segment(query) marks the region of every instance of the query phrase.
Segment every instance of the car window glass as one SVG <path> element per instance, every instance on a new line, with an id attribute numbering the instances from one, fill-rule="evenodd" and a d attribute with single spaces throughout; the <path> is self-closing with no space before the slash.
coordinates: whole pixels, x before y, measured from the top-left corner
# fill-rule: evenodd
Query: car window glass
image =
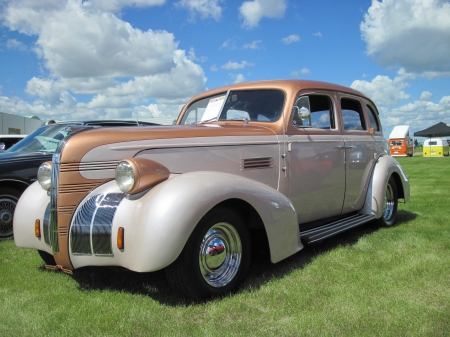
<path id="1" fill-rule="evenodd" d="M 332 102 L 329 96 L 323 95 L 308 95 L 306 96 L 301 96 L 297 101 L 298 108 L 301 108 L 301 103 L 303 100 L 303 98 L 308 98 L 309 102 L 310 118 L 307 120 L 302 120 L 296 112 L 296 109 L 293 110 L 293 114 L 292 121 L 293 125 L 298 128 L 304 127 L 308 127 L 324 129 L 334 129 L 335 127 L 334 115 Z"/>
<path id="2" fill-rule="evenodd" d="M 69 133 L 64 129 L 68 126 L 64 124 L 58 125 L 57 123 L 53 125 L 39 128 L 19 142 L 17 143 L 7 150 L 9 152 L 47 152 L 51 153 L 55 152 L 57 146 L 60 140 L 64 138 Z"/>
<path id="3" fill-rule="evenodd" d="M 368 113 L 370 124 L 371 127 L 375 129 L 375 131 L 380 131 L 380 128 L 378 120 L 376 117 L 376 113 L 375 112 L 372 108 L 371 106 L 367 105 Z"/>
<path id="4" fill-rule="evenodd" d="M 182 119 L 181 124 L 196 124 L 205 121 L 204 115 L 207 110 L 208 106 L 216 98 L 220 99 L 226 95 L 227 99 L 220 111 L 220 116 L 217 116 L 217 119 L 222 121 L 231 120 L 242 120 L 246 119 L 250 121 L 269 122 L 273 122 L 279 119 L 284 106 L 285 94 L 279 90 L 243 90 L 241 91 L 232 91 L 227 94 L 222 93 L 202 99 L 191 104 L 185 111 Z M 205 119 L 210 121 L 210 118 Z"/>
<path id="5" fill-rule="evenodd" d="M 202 117 L 206 110 L 206 108 L 211 99 L 219 97 L 225 95 L 225 93 L 220 93 L 220 94 L 207 97 L 208 98 L 201 99 L 191 104 L 185 111 L 182 119 L 181 124 L 196 124 L 200 122 Z"/>
<path id="6" fill-rule="evenodd" d="M 241 91 L 232 91 L 230 92 L 220 115 L 219 120 L 236 120 L 247 119 L 251 121 L 272 122 L 278 120 L 283 110 L 285 97 L 284 92 L 277 90 L 245 90 Z"/>
<path id="7" fill-rule="evenodd" d="M 357 130 L 366 130 L 366 124 L 365 126 L 364 116 L 360 102 L 358 100 L 346 98 L 341 98 L 341 108 L 344 127 L 344 130 L 348 131 Z"/>

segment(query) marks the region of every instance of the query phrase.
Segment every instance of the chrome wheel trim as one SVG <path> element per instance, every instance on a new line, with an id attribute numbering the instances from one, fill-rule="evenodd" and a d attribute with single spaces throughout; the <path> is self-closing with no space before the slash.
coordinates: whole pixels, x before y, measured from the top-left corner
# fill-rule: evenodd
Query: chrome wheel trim
<path id="1" fill-rule="evenodd" d="M 390 183 L 388 183 L 386 189 L 385 200 L 384 198 L 383 218 L 387 221 L 389 221 L 392 217 L 394 211 L 395 203 L 394 194 L 393 189 Z"/>
<path id="2" fill-rule="evenodd" d="M 242 258 L 242 245 L 240 237 L 236 229 L 230 223 L 222 222 L 214 225 L 207 231 L 201 242 L 199 253 L 199 265 L 201 274 L 204 280 L 212 287 L 224 287 L 232 281 L 238 272 Z M 221 250 L 215 250 L 210 254 L 212 247 L 218 247 L 222 245 Z"/>
<path id="3" fill-rule="evenodd" d="M 16 201 L 12 198 L 8 198 L 2 197 L 4 198 L 0 198 L 0 237 L 8 237 L 13 235 L 13 221 L 14 213 L 16 205 Z"/>

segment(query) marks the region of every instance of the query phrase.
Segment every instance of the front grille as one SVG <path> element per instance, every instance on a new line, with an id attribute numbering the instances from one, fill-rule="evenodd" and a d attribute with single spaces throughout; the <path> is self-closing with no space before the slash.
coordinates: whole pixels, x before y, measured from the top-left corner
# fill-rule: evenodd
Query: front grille
<path id="1" fill-rule="evenodd" d="M 112 248 L 111 233 L 113 220 L 117 209 L 124 197 L 124 193 L 112 193 L 103 195 L 103 194 L 92 196 L 79 207 L 74 215 L 70 228 L 70 243 L 72 253 L 76 255 L 96 255 L 113 256 Z"/>
<path id="2" fill-rule="evenodd" d="M 59 253 L 58 223 L 57 219 L 58 215 L 57 200 L 58 187 L 59 165 L 55 161 L 55 155 L 54 157 L 54 161 L 52 165 L 52 175 L 51 179 L 52 183 L 50 193 L 50 244 L 54 253 Z"/>

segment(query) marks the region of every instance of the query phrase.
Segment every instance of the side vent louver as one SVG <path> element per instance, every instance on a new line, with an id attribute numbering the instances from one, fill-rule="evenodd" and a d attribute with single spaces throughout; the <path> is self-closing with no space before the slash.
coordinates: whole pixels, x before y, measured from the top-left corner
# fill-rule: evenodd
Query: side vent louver
<path id="1" fill-rule="evenodd" d="M 254 169 L 269 168 L 273 167 L 273 158 L 271 157 L 263 157 L 259 158 L 250 158 L 242 159 L 241 165 L 241 169 L 245 170 L 250 169 Z"/>

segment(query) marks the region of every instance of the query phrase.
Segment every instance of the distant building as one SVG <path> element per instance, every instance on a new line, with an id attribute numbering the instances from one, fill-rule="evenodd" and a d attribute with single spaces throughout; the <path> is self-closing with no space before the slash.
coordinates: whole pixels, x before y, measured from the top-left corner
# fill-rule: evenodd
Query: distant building
<path id="1" fill-rule="evenodd" d="M 29 134 L 38 128 L 46 122 L 40 120 L 40 118 L 36 116 L 25 117 L 6 113 L 0 111 L 0 134 Z"/>

